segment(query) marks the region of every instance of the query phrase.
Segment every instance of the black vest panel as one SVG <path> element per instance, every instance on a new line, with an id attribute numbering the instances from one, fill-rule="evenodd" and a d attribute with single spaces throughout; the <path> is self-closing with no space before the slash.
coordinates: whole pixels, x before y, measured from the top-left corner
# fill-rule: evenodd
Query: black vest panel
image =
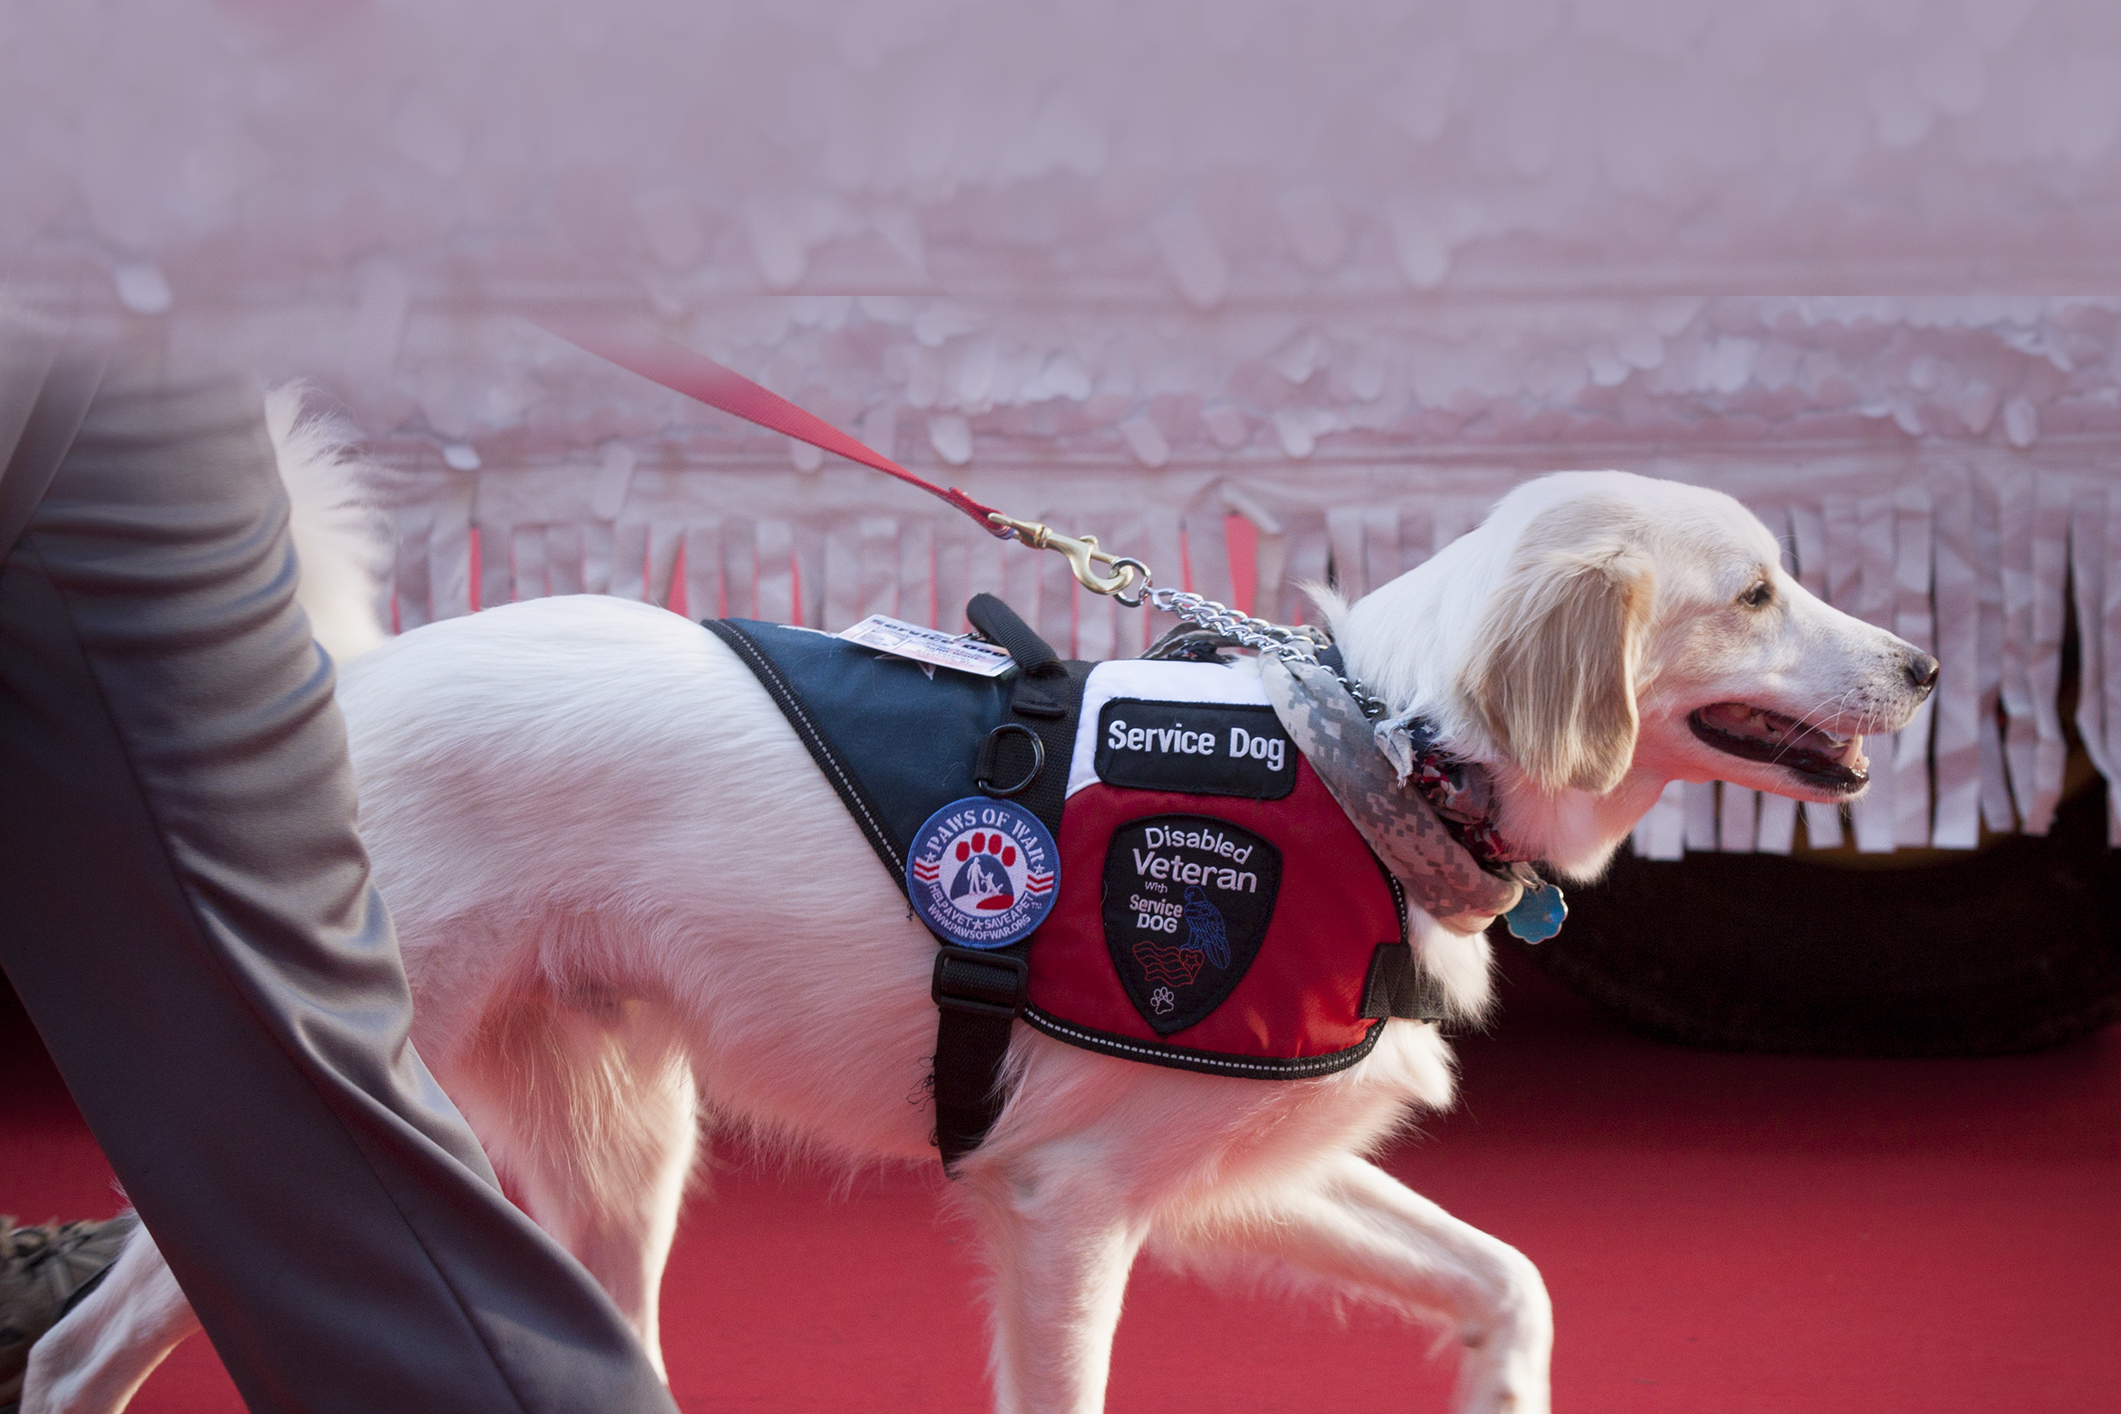
<path id="1" fill-rule="evenodd" d="M 894 887 L 905 889 L 906 850 L 920 827 L 935 810 L 952 801 L 980 793 L 973 780 L 981 742 L 1007 716 L 1013 674 L 993 680 L 940 668 L 930 676 L 923 666 L 816 631 L 745 619 L 707 621 L 706 625 L 752 668 L 843 799 L 891 874 Z"/>

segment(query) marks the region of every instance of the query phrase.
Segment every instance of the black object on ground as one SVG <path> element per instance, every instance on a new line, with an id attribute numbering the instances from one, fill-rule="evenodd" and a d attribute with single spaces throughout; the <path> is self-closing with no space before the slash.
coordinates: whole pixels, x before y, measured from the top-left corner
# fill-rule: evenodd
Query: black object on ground
<path id="1" fill-rule="evenodd" d="M 2060 1044 L 2121 1018 L 2121 852 L 2108 848 L 2105 792 L 2097 781 L 2065 801 L 2047 837 L 2003 836 L 1976 853 L 1925 856 L 1919 863 L 1850 868 L 1795 856 L 1700 853 L 1679 862 L 1652 862 L 1623 853 L 1600 885 L 1570 890 L 1570 916 L 1561 936 L 1534 948 L 1506 940 L 1574 990 L 1653 1038 L 1718 1049 L 1848 1056 L 1988 1055 L 2026 1052 Z"/>

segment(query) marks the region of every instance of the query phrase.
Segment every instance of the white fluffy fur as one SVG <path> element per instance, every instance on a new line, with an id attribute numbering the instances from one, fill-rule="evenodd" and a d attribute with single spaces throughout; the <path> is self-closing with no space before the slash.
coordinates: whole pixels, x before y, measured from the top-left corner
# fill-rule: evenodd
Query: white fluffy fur
<path id="1" fill-rule="evenodd" d="M 371 499 L 379 472 L 358 450 L 358 432 L 345 420 L 309 406 L 311 390 L 295 382 L 270 389 L 265 396 L 265 415 L 291 506 L 290 532 L 302 570 L 296 597 L 310 619 L 313 636 L 337 662 L 346 662 L 380 645 L 389 634 L 379 612 L 383 602 L 381 580 L 388 563 L 380 514 Z"/>
<path id="2" fill-rule="evenodd" d="M 580 1257 L 657 1351 L 656 1289 L 696 1144 L 694 1121 L 766 1135 L 851 1163 L 932 1162 L 930 1110 L 918 1099 L 936 1034 L 927 981 L 934 947 L 763 689 L 718 640 L 664 610 L 616 599 L 574 596 L 503 607 L 408 633 L 345 667 L 340 685 L 376 876 L 397 921 L 415 997 L 417 1044 L 536 1219 Z M 1128 1270 L 1143 1247 L 1214 1272 L 1242 1269 L 1407 1311 L 1464 1347 L 1456 1409 L 1534 1414 L 1547 1408 L 1551 1312 L 1538 1272 L 1522 1254 L 1446 1215 L 1366 1161 L 1417 1108 L 1451 1103 L 1453 1057 L 1433 1026 L 1392 1020 L 1369 1058 L 1334 1076 L 1280 1083 L 1191 1074 L 1096 1056 L 1019 1027 L 1009 1055 L 1009 1106 L 950 1192 L 978 1224 L 992 1278 L 994 1404 L 1003 1411 L 1096 1411 Z M 1820 793 L 1784 770 L 1710 752 L 1684 726 L 1692 708 L 1732 699 L 1886 730 L 1919 705 L 1906 644 L 1819 604 L 1779 571 L 1773 538 L 1733 500 L 1686 486 L 1593 472 L 1550 477 L 1518 489 L 1480 527 L 1426 565 L 1332 616 L 1353 670 L 1398 707 L 1417 705 L 1496 774 L 1507 828 L 1573 876 L 1597 871 L 1668 779 L 1725 776 L 1795 795 Z M 131 1248 L 124 1272 L 36 1348 L 26 1414 L 115 1409 L 187 1327 L 171 1285 L 149 1286 Z M 1616 596 L 1610 643 L 1550 634 L 1533 683 L 1496 684 L 1505 641 L 1560 624 L 1552 578 L 1590 573 Z M 1536 778 L 1511 755 L 1482 699 L 1504 688 L 1529 692 L 1508 731 L 1598 730 L 1603 744 L 1537 742 L 1545 760 L 1587 760 L 1619 742 L 1618 782 L 1597 792 Z M 1489 945 L 1416 915 L 1416 944 L 1469 1017 L 1489 1005 Z M 1768 609 L 1733 606 L 1764 575 L 1778 592 Z M 777 861 L 787 839 L 804 841 L 805 868 L 790 872 Z M 1577 710 L 1603 690 L 1606 711 Z"/>

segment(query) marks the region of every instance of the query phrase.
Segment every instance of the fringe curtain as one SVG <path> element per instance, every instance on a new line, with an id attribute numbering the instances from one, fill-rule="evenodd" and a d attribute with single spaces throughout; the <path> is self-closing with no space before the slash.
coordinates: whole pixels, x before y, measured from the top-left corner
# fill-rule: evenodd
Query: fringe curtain
<path id="1" fill-rule="evenodd" d="M 1905 730 L 1869 741 L 1873 786 L 1848 812 L 1721 784 L 1673 784 L 1635 830 L 1636 853 L 1669 860 L 1692 850 L 1789 853 L 1801 809 L 1809 841 L 1880 853 L 1903 847 L 1973 848 L 1983 829 L 2045 834 L 2063 790 L 2067 749 L 2061 717 L 2065 634 L 2078 657 L 2073 725 L 2109 789 L 2110 840 L 2121 838 L 2121 488 L 2098 472 L 1959 462 L 1867 475 L 1693 477 L 1738 493 L 1784 541 L 1787 568 L 1813 593 L 1938 655 L 1943 665 L 1937 693 Z M 964 602 L 982 590 L 1003 596 L 1064 652 L 1090 659 L 1138 655 L 1170 619 L 1081 591 L 1060 558 L 992 539 L 961 516 L 831 476 L 640 471 L 617 517 L 599 519 L 581 487 L 593 476 L 561 469 L 452 478 L 398 510 L 393 606 L 400 629 L 471 611 L 477 533 L 477 605 L 584 591 L 673 604 L 680 586 L 690 616 L 739 615 L 838 630 L 872 612 L 962 629 Z M 1223 518 L 1242 514 L 1258 529 L 1254 612 L 1289 623 L 1306 617 L 1301 583 L 1333 578 L 1353 598 L 1416 566 L 1473 525 L 1516 474 L 1395 467 L 1279 478 L 1167 475 L 1150 494 L 1127 477 L 982 479 L 982 494 L 1018 513 L 1102 539 L 1216 600 L 1234 601 Z"/>

